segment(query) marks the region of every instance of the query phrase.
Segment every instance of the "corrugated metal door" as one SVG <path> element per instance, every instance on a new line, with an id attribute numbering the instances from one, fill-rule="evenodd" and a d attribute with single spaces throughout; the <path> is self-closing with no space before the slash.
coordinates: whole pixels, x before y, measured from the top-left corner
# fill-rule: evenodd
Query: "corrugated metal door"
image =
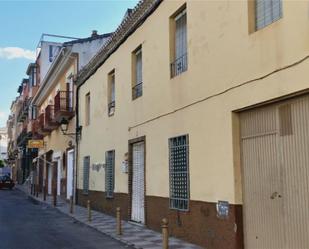
<path id="1" fill-rule="evenodd" d="M 132 164 L 133 168 L 132 173 L 132 210 L 131 219 L 136 222 L 140 223 L 144 223 L 145 221 L 144 199 L 145 191 L 144 167 L 144 142 L 141 142 L 133 144 L 132 149 Z"/>
<path id="2" fill-rule="evenodd" d="M 308 155 L 309 147 L 309 97 L 304 97 L 248 111 L 241 114 L 241 131 L 244 199 L 244 221 L 245 247 L 251 249 L 302 249 L 309 248 L 308 236 L 309 232 L 309 203 L 308 199 L 309 193 Z"/>

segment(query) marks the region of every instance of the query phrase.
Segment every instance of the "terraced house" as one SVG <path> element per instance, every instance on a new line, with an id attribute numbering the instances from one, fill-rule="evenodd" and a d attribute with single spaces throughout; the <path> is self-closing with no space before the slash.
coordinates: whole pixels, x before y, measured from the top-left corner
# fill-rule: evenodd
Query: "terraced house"
<path id="1" fill-rule="evenodd" d="M 51 195 L 54 190 L 56 195 L 61 196 L 65 199 L 69 199 L 74 195 L 75 155 L 75 140 L 78 139 L 78 135 L 75 131 L 75 90 L 74 79 L 80 69 L 84 67 L 91 59 L 108 39 L 110 34 L 99 35 L 95 30 L 90 37 L 82 39 L 76 39 L 60 44 L 51 65 L 39 87 L 37 92 L 31 100 L 31 106 L 34 110 L 33 124 L 37 133 L 41 135 L 44 146 L 38 149 L 38 156 L 35 160 L 36 169 L 34 170 L 35 178 L 35 183 L 39 191 Z"/>
<path id="2" fill-rule="evenodd" d="M 87 200 L 91 200 L 95 209 L 114 214 L 117 206 L 121 207 L 127 220 L 158 230 L 163 217 L 169 218 L 170 234 L 209 248 L 308 248 L 309 207 L 308 198 L 309 169 L 307 152 L 309 148 L 308 114 L 309 106 L 308 86 L 309 50 L 309 36 L 308 1 L 257 0 L 239 1 L 174 1 L 146 0 L 141 2 L 130 12 L 109 40 L 95 57 L 79 74 L 77 81 L 77 126 L 83 126 L 81 138 L 78 143 L 77 170 L 77 203 L 85 205 Z"/>

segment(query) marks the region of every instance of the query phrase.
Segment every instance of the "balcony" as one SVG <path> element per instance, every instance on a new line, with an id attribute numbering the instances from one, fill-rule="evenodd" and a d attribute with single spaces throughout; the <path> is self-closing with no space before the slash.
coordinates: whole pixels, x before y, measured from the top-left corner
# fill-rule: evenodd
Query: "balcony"
<path id="1" fill-rule="evenodd" d="M 37 130 L 39 134 L 45 136 L 43 135 L 48 135 L 52 130 L 53 129 L 48 129 L 45 124 L 45 113 L 41 113 L 38 117 L 38 119 Z"/>
<path id="2" fill-rule="evenodd" d="M 111 116 L 114 114 L 115 110 L 115 101 L 111 101 L 108 105 L 108 115 Z"/>
<path id="3" fill-rule="evenodd" d="M 186 71 L 187 71 L 188 65 L 187 56 L 186 52 L 185 54 L 176 59 L 175 61 L 171 63 L 170 68 L 171 72 L 171 76 L 172 78 Z"/>
<path id="4" fill-rule="evenodd" d="M 55 97 L 54 102 L 55 103 L 54 108 L 55 119 L 59 124 L 63 118 L 68 120 L 72 118 L 74 116 L 73 103 L 73 92 L 71 91 L 58 91 L 58 92 Z"/>
<path id="5" fill-rule="evenodd" d="M 46 129 L 51 130 L 52 130 L 56 129 L 59 125 L 55 118 L 55 109 L 53 105 L 48 105 L 45 110 L 45 122 L 44 124 Z"/>
<path id="6" fill-rule="evenodd" d="M 17 122 L 24 122 L 28 116 L 29 106 L 29 102 L 31 102 L 27 99 L 25 99 L 22 103 L 22 105 L 19 112 L 17 116 Z"/>
<path id="7" fill-rule="evenodd" d="M 139 82 L 141 83 L 138 83 L 132 87 L 132 98 L 133 100 L 143 95 L 143 82 Z"/>

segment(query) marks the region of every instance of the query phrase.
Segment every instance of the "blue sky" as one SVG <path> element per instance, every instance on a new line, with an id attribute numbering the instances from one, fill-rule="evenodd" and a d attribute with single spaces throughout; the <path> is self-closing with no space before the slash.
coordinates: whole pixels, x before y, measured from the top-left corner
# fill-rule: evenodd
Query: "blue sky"
<path id="1" fill-rule="evenodd" d="M 127 8 L 131 8 L 135 6 L 138 0 L 130 0 L 72 1 L 8 1 L 0 1 L 0 99 L 0 127 L 5 126 L 11 103 L 17 95 L 17 89 L 22 79 L 26 76 L 25 73 L 27 66 L 32 60 L 32 53 L 35 49 L 42 33 L 56 34 L 82 38 L 90 36 L 92 30 L 98 30 L 98 34 L 114 31 L 117 26 L 120 22 Z"/>

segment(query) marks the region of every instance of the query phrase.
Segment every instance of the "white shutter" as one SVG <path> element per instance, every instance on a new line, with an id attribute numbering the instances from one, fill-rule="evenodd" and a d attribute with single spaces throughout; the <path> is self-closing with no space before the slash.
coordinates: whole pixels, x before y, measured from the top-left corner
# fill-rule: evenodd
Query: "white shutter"
<path id="1" fill-rule="evenodd" d="M 136 85 L 142 82 L 142 53 L 141 49 L 136 52 Z"/>
<path id="2" fill-rule="evenodd" d="M 175 17 L 176 28 L 175 39 L 175 58 L 176 60 L 180 58 L 186 54 L 187 52 L 187 25 L 186 14 L 186 10 L 185 10 Z"/>
<path id="3" fill-rule="evenodd" d="M 132 189 L 132 212 L 131 219 L 136 222 L 143 223 L 145 222 L 144 201 L 144 194 L 145 196 L 144 189 L 144 183 L 145 185 L 144 176 L 144 142 L 140 142 L 142 143 L 137 143 L 133 145 L 133 162 Z"/>

